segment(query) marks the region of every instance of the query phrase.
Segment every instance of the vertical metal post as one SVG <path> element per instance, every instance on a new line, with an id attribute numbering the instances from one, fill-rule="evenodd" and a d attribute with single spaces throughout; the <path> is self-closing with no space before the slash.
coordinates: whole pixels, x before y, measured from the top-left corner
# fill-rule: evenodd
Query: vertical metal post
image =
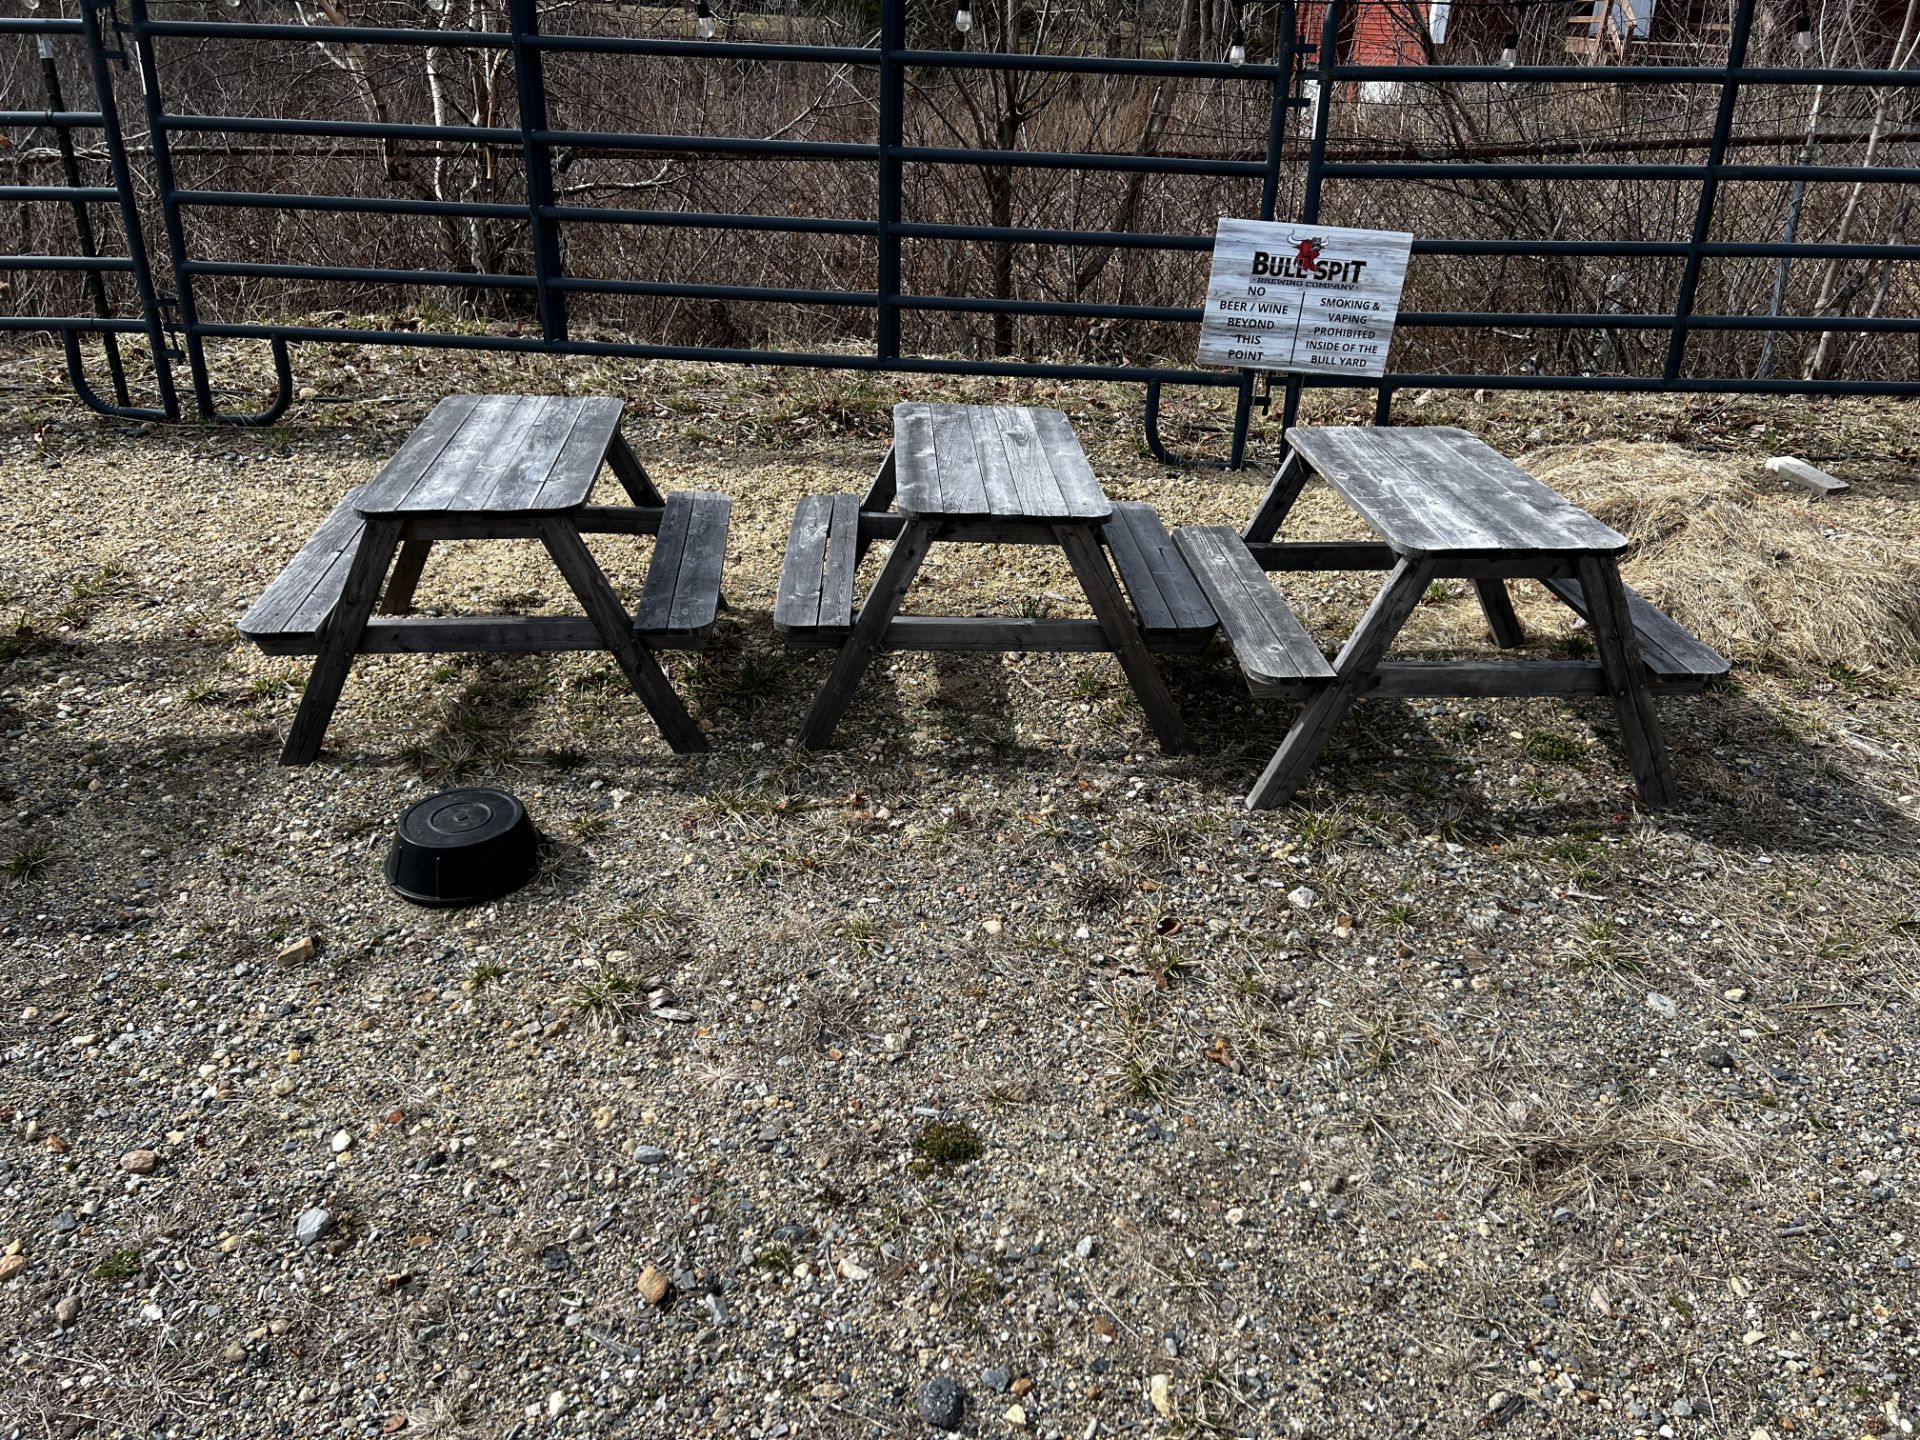
<path id="1" fill-rule="evenodd" d="M 52 38 L 44 35 L 38 38 L 38 52 L 50 115 L 66 109 Z M 55 123 L 51 127 L 68 187 L 78 190 L 82 183 L 70 127 Z M 102 338 L 117 403 L 123 407 L 131 404 L 117 335 L 106 331 Z M 80 255 L 89 259 L 98 258 L 99 252 L 86 203 L 76 200 L 71 207 Z M 84 282 L 95 317 L 107 318 L 111 313 L 101 272 L 97 269 L 86 271 Z"/>
<path id="2" fill-rule="evenodd" d="M 81 0 L 79 8 L 84 41 L 99 109 L 103 139 L 107 149 L 137 295 L 143 311 L 162 412 L 168 421 L 179 420 L 179 402 L 172 377 L 168 342 L 161 320 L 160 300 L 154 284 L 118 112 L 98 11 L 103 8 L 112 16 L 112 0 Z"/>
<path id="3" fill-rule="evenodd" d="M 906 49 L 908 0 L 881 0 L 880 56 L 878 69 L 877 258 L 876 353 L 881 360 L 897 359 L 900 354 L 901 245 L 898 229 L 902 216 L 902 167 L 897 153 L 904 136 L 904 73 L 898 57 Z"/>
<path id="4" fill-rule="evenodd" d="M 1696 213 L 1676 303 L 1663 377 L 1668 383 L 1677 379 L 1683 366 L 1689 331 L 1685 324 L 1693 313 L 1702 260 L 1702 249 L 1708 239 L 1714 214 L 1721 168 L 1729 142 L 1740 85 L 1733 72 L 1744 64 L 1756 0 L 1737 0 L 1727 57 L 1727 74 L 1723 80 Z"/>
<path id="5" fill-rule="evenodd" d="M 150 151 L 168 246 L 191 381 L 198 410 L 203 418 L 214 419 L 217 413 L 210 386 L 193 292 L 186 240 L 173 169 L 156 64 L 146 28 L 148 18 L 145 0 L 130 0 L 132 43 L 150 135 Z M 83 11 L 99 6 L 110 9 L 114 0 L 82 0 Z"/>
<path id="6" fill-rule="evenodd" d="M 508 11 L 528 202 L 532 256 L 538 308 L 544 339 L 552 343 L 568 339 L 565 293 L 552 285 L 562 274 L 562 256 L 557 223 L 543 212 L 556 204 L 550 155 L 546 144 L 535 135 L 550 129 L 544 78 L 543 56 L 539 45 L 538 0 L 509 0 Z"/>
<path id="7" fill-rule="evenodd" d="M 1327 0 L 1315 60 L 1316 93 L 1314 99 L 1312 127 L 1300 218 L 1302 224 L 1318 224 L 1333 88 L 1331 72 L 1338 59 L 1338 39 L 1341 20 L 1341 0 Z M 1303 377 L 1291 374 L 1286 381 L 1282 415 L 1282 435 L 1296 423 L 1304 385 Z"/>
<path id="8" fill-rule="evenodd" d="M 1274 74 L 1265 170 L 1258 219 L 1269 222 L 1275 219 L 1288 113 L 1292 107 L 1293 71 L 1297 21 L 1294 0 L 1283 0 L 1277 49 L 1274 58 Z M 1255 385 L 1255 371 L 1243 369 L 1237 399 L 1228 469 L 1237 470 L 1243 467 Z"/>

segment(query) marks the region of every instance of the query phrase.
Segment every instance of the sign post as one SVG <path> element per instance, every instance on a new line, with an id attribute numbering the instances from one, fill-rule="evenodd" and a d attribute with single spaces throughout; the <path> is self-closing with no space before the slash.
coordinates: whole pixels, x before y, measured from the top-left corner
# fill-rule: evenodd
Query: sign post
<path id="1" fill-rule="evenodd" d="M 1199 364 L 1254 370 L 1378 377 L 1384 374 L 1413 238 L 1407 233 L 1223 218 L 1218 225 L 1198 353 Z"/>

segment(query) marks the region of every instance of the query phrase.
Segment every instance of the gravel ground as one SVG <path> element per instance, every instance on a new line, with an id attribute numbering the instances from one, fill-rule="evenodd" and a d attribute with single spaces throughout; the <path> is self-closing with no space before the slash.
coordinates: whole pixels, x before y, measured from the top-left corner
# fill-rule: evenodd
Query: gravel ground
<path id="1" fill-rule="evenodd" d="M 905 1436 L 956 1423 L 964 1434 L 1815 1436 L 1908 1434 L 1915 1402 L 1916 836 L 1920 788 L 1913 666 L 1743 667 L 1719 695 L 1662 703 L 1687 803 L 1667 815 L 1637 812 L 1607 708 L 1587 702 L 1362 703 L 1292 810 L 1251 816 L 1238 802 L 1291 715 L 1251 701 L 1222 655 L 1167 663 L 1201 748 L 1164 759 L 1105 657 L 891 657 L 866 680 L 831 752 L 802 754 L 791 740 L 826 657 L 781 650 L 767 622 L 787 513 L 800 493 L 861 487 L 883 447 L 891 388 L 836 377 L 668 366 L 599 367 L 311 347 L 299 359 L 315 394 L 272 430 L 142 429 L 84 414 L 39 351 L 0 358 L 0 956 L 0 1435 Z M 719 487 L 737 497 L 726 615 L 711 653 L 671 665 L 715 743 L 710 757 L 674 757 L 603 657 L 384 657 L 358 665 L 319 764 L 276 766 L 302 670 L 238 643 L 232 623 L 319 518 L 448 389 L 561 387 L 634 396 L 629 433 L 664 487 Z M 1472 425 L 1504 448 L 1650 440 L 1746 467 L 1785 447 L 1832 462 L 1856 482 L 1831 524 L 1876 514 L 1915 550 L 1914 407 L 1434 398 L 1408 416 Z M 500 782 L 522 795 L 552 843 L 539 879 L 490 908 L 430 913 L 392 898 L 378 872 L 395 813 L 457 781 Z M 1047 387 L 1018 392 L 1070 410 L 1109 486 L 1185 524 L 1244 516 L 1261 477 L 1159 467 L 1139 453 L 1129 391 Z M 423 605 L 559 607 L 561 585 L 526 547 L 457 546 L 429 567 Z M 936 557 L 934 600 L 1070 615 L 1065 568 L 1042 555 Z M 1479 619 L 1466 592 L 1425 607 L 1409 643 L 1434 653 L 1474 641 Z M 1333 636 L 1366 602 L 1365 577 L 1299 587 L 1315 630 Z M 1564 610 L 1524 602 L 1541 650 L 1578 646 Z M 644 544 L 596 547 L 628 595 L 644 573 Z M 1177 414 L 1183 446 L 1220 449 L 1218 410 Z M 1337 507 L 1310 496 L 1305 533 L 1340 534 Z"/>

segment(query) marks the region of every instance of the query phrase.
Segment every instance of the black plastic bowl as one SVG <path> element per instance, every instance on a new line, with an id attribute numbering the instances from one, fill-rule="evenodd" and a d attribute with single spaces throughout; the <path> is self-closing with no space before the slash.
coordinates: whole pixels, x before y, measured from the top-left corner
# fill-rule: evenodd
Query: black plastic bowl
<path id="1" fill-rule="evenodd" d="M 479 788 L 444 791 L 412 805 L 400 816 L 385 866 L 386 881 L 403 898 L 424 906 L 449 907 L 485 903 L 522 887 L 538 870 L 541 837 L 518 799 L 505 791 Z"/>

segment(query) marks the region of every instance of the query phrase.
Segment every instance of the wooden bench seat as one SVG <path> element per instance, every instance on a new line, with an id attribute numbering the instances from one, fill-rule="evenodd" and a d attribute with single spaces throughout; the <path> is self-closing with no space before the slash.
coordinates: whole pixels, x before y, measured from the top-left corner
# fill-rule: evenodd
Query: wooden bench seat
<path id="1" fill-rule="evenodd" d="M 797 505 L 782 566 L 773 618 L 776 631 L 799 642 L 840 643 L 851 629 L 860 531 L 860 501 L 852 494 L 806 496 Z"/>
<path id="2" fill-rule="evenodd" d="M 1182 527 L 1172 538 L 1216 615 L 1254 695 L 1298 693 L 1334 679 L 1334 670 L 1281 594 L 1253 558 L 1239 533 L 1229 526 Z"/>
<path id="3" fill-rule="evenodd" d="M 1622 584 L 1636 632 L 1641 658 L 1656 688 L 1666 690 L 1702 689 L 1729 674 L 1730 662 L 1632 589 Z M 1590 613 L 1580 581 L 1570 578 L 1548 578 L 1540 582 L 1583 618 L 1590 620 Z"/>
<path id="4" fill-rule="evenodd" d="M 364 530 L 364 521 L 354 506 L 366 487 L 352 488 L 239 622 L 237 631 L 269 655 L 311 654 L 316 650 L 319 631 L 337 603 Z"/>
<path id="5" fill-rule="evenodd" d="M 672 492 L 661 509 L 624 512 L 634 533 L 646 533 L 658 518 L 656 542 L 633 627 L 636 637 L 656 649 L 700 649 L 716 625 L 730 515 L 730 498 L 710 492 Z M 238 632 L 268 655 L 311 655 L 318 651 L 322 628 L 338 602 L 366 524 L 354 506 L 367 487 L 357 487 L 347 495 L 239 622 Z M 535 644 L 551 650 L 586 650 L 604 648 L 591 622 L 580 617 L 514 616 L 470 620 L 414 616 L 368 621 L 362 644 L 364 653 L 441 653 L 494 650 L 519 651 Z"/>
<path id="6" fill-rule="evenodd" d="M 1148 645 L 1159 649 L 1189 641 L 1194 649 L 1201 648 L 1219 623 L 1212 604 L 1176 548 L 1154 508 L 1142 502 L 1114 502 L 1112 517 L 1102 530 L 1108 549 L 1132 602 Z"/>
<path id="7" fill-rule="evenodd" d="M 635 633 L 655 648 L 700 649 L 711 635 L 721 600 L 721 584 L 730 519 L 731 499 L 719 493 L 675 491 L 668 494 L 634 625 Z"/>

